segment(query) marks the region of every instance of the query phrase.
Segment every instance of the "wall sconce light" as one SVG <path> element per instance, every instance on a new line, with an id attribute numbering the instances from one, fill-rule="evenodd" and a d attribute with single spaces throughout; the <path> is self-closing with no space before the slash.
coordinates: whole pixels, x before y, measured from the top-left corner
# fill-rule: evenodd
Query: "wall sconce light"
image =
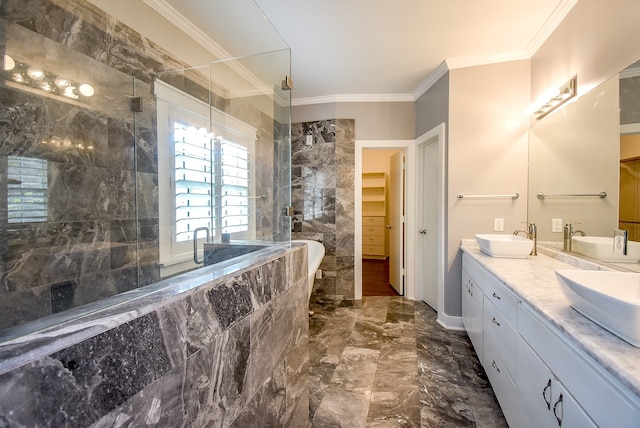
<path id="1" fill-rule="evenodd" d="M 543 100 L 539 107 L 535 107 L 533 114 L 537 116 L 536 118 L 540 119 L 561 106 L 570 99 L 576 96 L 577 90 L 577 76 L 574 76 L 564 84 L 556 91 L 548 97 L 548 100 Z"/>
<path id="2" fill-rule="evenodd" d="M 81 99 L 81 96 L 87 98 L 93 96 L 95 93 L 94 87 L 89 84 L 85 83 L 78 83 L 32 65 L 27 64 L 23 62 L 16 62 L 8 55 L 4 55 L 4 65 L 3 69 L 6 80 L 40 91 L 77 100 Z"/>

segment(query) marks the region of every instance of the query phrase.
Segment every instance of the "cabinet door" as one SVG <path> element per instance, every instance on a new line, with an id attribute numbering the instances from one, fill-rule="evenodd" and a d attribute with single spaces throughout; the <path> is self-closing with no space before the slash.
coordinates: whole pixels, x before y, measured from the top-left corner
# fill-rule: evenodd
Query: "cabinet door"
<path id="1" fill-rule="evenodd" d="M 595 425 L 551 371 L 520 336 L 517 344 L 516 391 L 521 400 L 526 416 L 523 420 L 529 427 L 597 427 Z"/>
<path id="2" fill-rule="evenodd" d="M 463 268 L 462 273 L 462 320 L 468 335 L 472 343 L 480 361 L 482 361 L 483 353 L 483 326 L 482 322 L 483 308 L 483 296 L 482 292 L 475 282 Z"/>
<path id="3" fill-rule="evenodd" d="M 490 341 L 492 345 L 502 361 L 510 376 L 515 379 L 516 353 L 516 342 L 517 333 L 505 317 L 485 295 L 484 307 L 483 324 L 483 333 L 485 341 Z"/>

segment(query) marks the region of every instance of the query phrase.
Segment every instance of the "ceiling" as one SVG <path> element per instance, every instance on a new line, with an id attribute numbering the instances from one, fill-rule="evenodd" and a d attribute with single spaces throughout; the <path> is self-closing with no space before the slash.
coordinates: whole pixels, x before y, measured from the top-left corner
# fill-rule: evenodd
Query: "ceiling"
<path id="1" fill-rule="evenodd" d="M 234 55 L 255 53 L 241 50 L 242 44 L 262 52 L 291 47 L 291 73 L 294 83 L 293 100 L 297 105 L 332 100 L 415 100 L 429 77 L 446 59 L 449 69 L 516 59 L 529 58 L 578 0 L 322 0 L 254 0 L 265 16 L 250 1 L 218 0 L 213 4 L 199 0 L 143 0 L 147 3 L 166 3 L 202 33 Z M 244 23 L 239 33 L 236 25 L 239 21 Z"/>

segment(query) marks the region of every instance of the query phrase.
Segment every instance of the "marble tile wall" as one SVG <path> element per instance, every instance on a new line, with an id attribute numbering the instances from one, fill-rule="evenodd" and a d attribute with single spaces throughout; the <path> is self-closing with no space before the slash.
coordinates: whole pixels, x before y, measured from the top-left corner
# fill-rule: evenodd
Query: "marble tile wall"
<path id="1" fill-rule="evenodd" d="M 321 295 L 339 295 L 349 299 L 354 297 L 354 256 L 355 224 L 354 215 L 355 121 L 348 119 L 334 119 L 320 121 L 292 124 L 292 205 L 294 209 L 294 217 L 292 223 L 292 239 L 311 239 L 322 241 L 325 247 L 326 255 L 320 267 L 323 272 L 323 279 L 315 282 Z M 307 136 L 311 136 L 311 145 L 307 145 Z"/>
<path id="2" fill-rule="evenodd" d="M 114 324 L 114 328 L 31 361 L 26 358 L 23 365 L 0 375 L 0 426 L 90 426 L 94 427 L 137 426 L 248 427 L 260 420 L 260 426 L 309 427 L 309 389 L 308 324 L 306 278 L 306 246 L 298 246 L 260 264 L 235 272 L 169 299 L 165 298 L 151 311 L 140 308 L 138 317 L 120 324 L 116 318 L 99 320 L 101 324 Z M 42 338 L 33 346 L 50 348 L 61 337 Z"/>
<path id="3" fill-rule="evenodd" d="M 154 43 L 106 14 L 85 0 L 7 0 L 0 3 L 0 54 L 9 53 L 17 60 L 33 64 L 45 64 L 68 77 L 80 81 L 89 73 L 97 94 L 85 102 L 75 102 L 58 97 L 46 97 L 18 86 L 0 85 L 0 183 L 7 183 L 7 156 L 17 155 L 47 160 L 49 191 L 47 221 L 42 223 L 8 224 L 7 219 L 7 187 L 0 184 L 0 330 L 155 282 L 159 279 L 158 258 L 159 233 L 156 116 L 152 88 L 153 79 L 160 75 L 175 86 L 203 100 L 209 101 L 209 93 L 202 81 L 194 75 L 165 72 L 187 67 Z M 257 201 L 257 238 L 272 239 L 278 218 L 273 213 L 273 185 L 281 180 L 274 175 L 274 120 L 244 99 L 229 100 L 213 93 L 212 105 L 250 123 L 258 129 L 257 154 L 257 194 L 267 194 L 267 199 Z M 135 115 L 131 112 L 130 99 L 133 94 L 143 97 L 144 111 Z M 69 146 L 50 144 L 53 137 L 70 142 Z"/>

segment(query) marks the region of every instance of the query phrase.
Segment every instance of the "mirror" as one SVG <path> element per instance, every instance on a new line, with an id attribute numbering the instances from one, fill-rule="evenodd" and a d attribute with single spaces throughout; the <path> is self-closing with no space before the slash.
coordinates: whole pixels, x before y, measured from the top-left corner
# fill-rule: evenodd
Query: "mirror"
<path id="1" fill-rule="evenodd" d="M 529 181 L 528 220 L 538 225 L 538 242 L 563 249 L 564 227 L 568 222 L 573 225 L 574 236 L 585 234 L 590 237 L 609 237 L 613 243 L 613 229 L 620 228 L 628 231 L 629 240 L 640 242 L 640 103 L 640 65 L 639 61 L 562 108 L 542 119 L 532 126 L 529 133 Z M 634 263 L 619 263 L 619 267 L 628 268 Z"/>

